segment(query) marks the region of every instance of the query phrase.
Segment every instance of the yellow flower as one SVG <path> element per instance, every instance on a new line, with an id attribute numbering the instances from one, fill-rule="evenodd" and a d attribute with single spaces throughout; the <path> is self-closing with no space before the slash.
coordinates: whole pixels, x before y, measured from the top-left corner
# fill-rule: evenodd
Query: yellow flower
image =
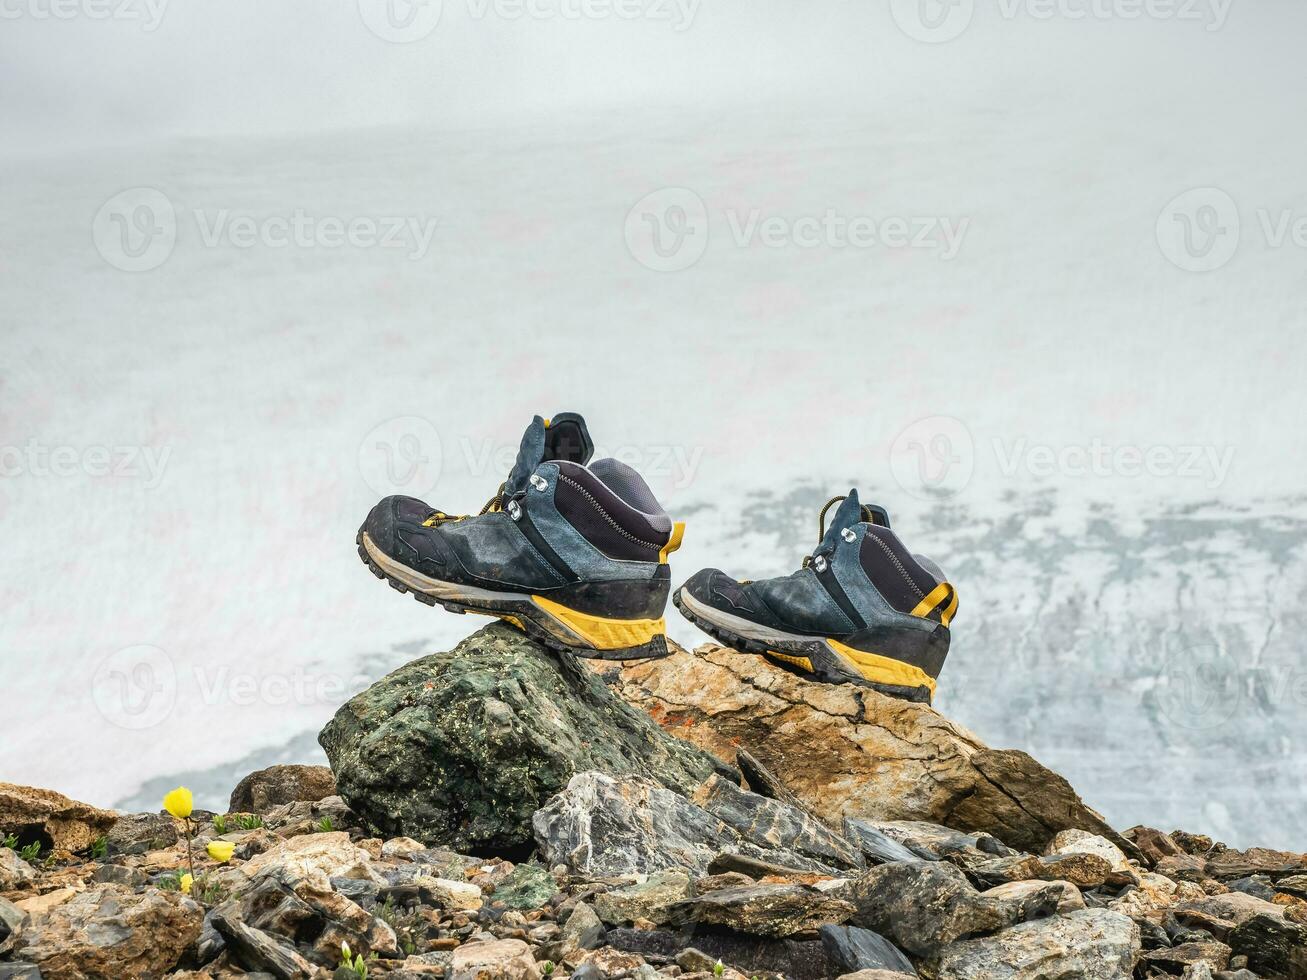
<path id="1" fill-rule="evenodd" d="M 189 818 L 193 809 L 193 797 L 191 791 L 184 787 L 178 787 L 166 795 L 163 802 L 165 810 L 175 817 L 181 819 Z"/>
<path id="2" fill-rule="evenodd" d="M 179 889 L 182 894 L 190 896 L 194 879 L 190 873 L 184 873 L 179 880 Z"/>
<path id="3" fill-rule="evenodd" d="M 222 863 L 230 861 L 234 852 L 235 844 L 231 842 L 219 840 L 215 840 L 208 843 L 206 849 L 208 854 L 212 859 Z"/>

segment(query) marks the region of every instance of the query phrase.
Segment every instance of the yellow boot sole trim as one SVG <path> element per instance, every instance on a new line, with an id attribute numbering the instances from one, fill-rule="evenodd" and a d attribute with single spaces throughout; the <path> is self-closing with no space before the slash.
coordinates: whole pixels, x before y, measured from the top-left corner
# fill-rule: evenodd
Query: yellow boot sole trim
<path id="1" fill-rule="evenodd" d="M 532 596 L 532 601 L 539 607 L 592 647 L 599 650 L 614 650 L 640 646 L 652 640 L 656 636 L 665 635 L 665 622 L 664 618 L 652 619 L 622 620 L 595 616 L 580 612 L 539 596 Z"/>
<path id="2" fill-rule="evenodd" d="M 888 657 L 857 650 L 832 639 L 826 639 L 828 646 L 836 653 L 851 664 L 865 679 L 874 683 L 908 687 L 928 687 L 933 698 L 936 691 L 936 680 L 919 668 Z"/>
<path id="3" fill-rule="evenodd" d="M 767 650 L 767 656 L 773 658 L 786 662 L 799 667 L 809 672 L 813 672 L 813 666 L 809 658 L 781 653 L 777 651 Z"/>

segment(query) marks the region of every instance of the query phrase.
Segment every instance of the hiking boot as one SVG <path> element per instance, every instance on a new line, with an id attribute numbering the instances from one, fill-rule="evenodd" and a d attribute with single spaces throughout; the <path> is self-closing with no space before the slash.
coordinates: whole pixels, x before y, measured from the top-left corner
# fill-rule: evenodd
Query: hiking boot
<path id="1" fill-rule="evenodd" d="M 905 700 L 930 703 L 949 647 L 949 624 L 957 608 L 957 594 L 933 561 L 910 554 L 890 528 L 888 516 L 882 508 L 861 506 L 855 489 L 846 497 L 834 497 L 821 512 L 820 544 L 799 570 L 789 576 L 741 582 L 715 568 L 697 572 L 675 593 L 674 602 L 684 616 L 720 642 L 738 650 L 761 654 L 802 677 L 823 682 L 860 684 Z M 841 501 L 828 532 L 825 527 L 825 513 L 834 502 Z"/>
<path id="2" fill-rule="evenodd" d="M 372 509 L 357 536 L 359 555 L 376 576 L 428 605 L 440 604 L 450 611 L 487 614 L 507 621 L 552 648 L 602 660 L 648 659 L 667 655 L 664 611 L 670 588 L 669 554 L 679 546 L 684 525 L 671 522 L 640 475 L 614 458 L 591 461 L 594 448 L 582 417 L 569 413 L 547 420 L 537 416 L 526 430 L 512 473 L 477 516 L 452 516 L 410 496 L 388 496 Z"/>

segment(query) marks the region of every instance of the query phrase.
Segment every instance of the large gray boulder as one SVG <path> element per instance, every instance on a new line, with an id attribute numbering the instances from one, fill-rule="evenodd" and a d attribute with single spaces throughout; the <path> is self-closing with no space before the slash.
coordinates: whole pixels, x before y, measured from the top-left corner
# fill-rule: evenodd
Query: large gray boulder
<path id="1" fill-rule="evenodd" d="M 944 948 L 937 957 L 921 966 L 921 974 L 935 980 L 1129 980 L 1140 948 L 1140 929 L 1128 916 L 1102 909 L 1087 909 L 1036 921 L 1021 923 L 991 936 L 956 942 Z"/>
<path id="2" fill-rule="evenodd" d="M 511 853 L 531 843 L 531 815 L 565 787 L 575 773 L 594 770 L 617 776 L 638 776 L 687 795 L 712 774 L 731 770 L 691 744 L 666 735 L 648 715 L 615 696 L 597 676 L 570 656 L 553 653 L 510 626 L 498 623 L 479 630 L 450 652 L 428 655 L 395 671 L 346 703 L 318 736 L 336 776 L 339 794 L 370 827 L 388 837 L 406 836 L 472 853 Z"/>
<path id="3" fill-rule="evenodd" d="M 739 855 L 787 868 L 839 876 L 848 872 L 812 857 L 811 841 L 799 821 L 777 820 L 767 826 L 787 828 L 793 836 L 775 835 L 769 841 L 746 826 L 745 833 L 681 795 L 647 780 L 632 778 L 616 779 L 596 771 L 575 775 L 566 788 L 533 816 L 536 842 L 548 866 L 563 864 L 579 874 L 602 877 L 648 874 L 666 870 L 681 870 L 700 876 L 710 874 L 710 866 L 722 853 Z M 747 810 L 745 802 L 738 800 L 728 815 L 734 819 Z M 757 798 L 776 807 L 785 805 Z"/>
<path id="4" fill-rule="evenodd" d="M 853 924 L 883 934 L 907 952 L 919 956 L 930 956 L 956 940 L 993 933 L 1012 925 L 1056 913 L 1062 893 L 1061 886 L 1051 884 L 1042 890 L 1016 897 L 995 896 L 978 892 L 957 867 L 940 862 L 907 862 L 875 866 L 853 884 L 851 898 L 857 908 Z"/>
<path id="5" fill-rule="evenodd" d="M 747 840 L 762 848 L 770 848 L 783 844 L 787 849 L 829 867 L 844 869 L 861 869 L 866 863 L 860 847 L 833 832 L 808 812 L 788 803 L 768 798 L 742 789 L 734 783 L 715 775 L 702 785 L 691 798 L 693 802 L 728 825 Z"/>

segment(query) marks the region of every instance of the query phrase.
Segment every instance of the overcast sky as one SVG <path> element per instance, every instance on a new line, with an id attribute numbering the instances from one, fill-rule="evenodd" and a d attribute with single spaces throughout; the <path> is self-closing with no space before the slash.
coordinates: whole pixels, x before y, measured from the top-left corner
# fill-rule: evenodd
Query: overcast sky
<path id="1" fill-rule="evenodd" d="M 160 137 L 289 132 L 381 125 L 470 125 L 571 115 L 606 106 L 626 115 L 632 107 L 810 103 L 832 106 L 902 100 L 920 102 L 923 114 L 943 103 L 1059 99 L 1072 114 L 1083 101 L 1145 105 L 1158 96 L 1215 109 L 1234 100 L 1269 124 L 1289 124 L 1303 92 L 1301 45 L 1307 13 L 1296 0 L 952 0 L 815 0 L 803 4 L 773 0 L 416 0 L 346 0 L 276 5 L 259 0 L 0 0 L 0 127 L 8 151 L 128 143 Z"/>

